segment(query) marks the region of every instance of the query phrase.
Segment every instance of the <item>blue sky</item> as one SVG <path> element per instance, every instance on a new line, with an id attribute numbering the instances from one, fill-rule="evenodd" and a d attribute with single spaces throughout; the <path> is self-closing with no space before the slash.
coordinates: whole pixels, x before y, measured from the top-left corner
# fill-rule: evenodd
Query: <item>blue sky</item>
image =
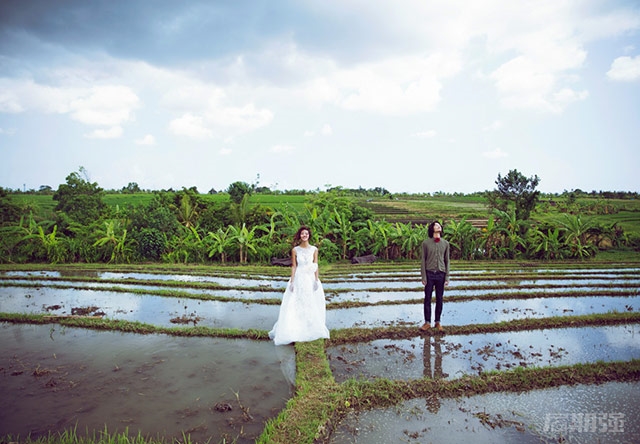
<path id="1" fill-rule="evenodd" d="M 639 169 L 640 111 L 640 4 L 636 1 L 599 0 L 457 1 L 282 1 L 2 0 L 0 12 L 0 186 L 15 189 L 55 188 L 82 165 L 92 181 L 107 189 L 119 189 L 134 181 L 143 189 L 196 187 L 202 192 L 225 189 L 238 180 L 280 190 L 383 187 L 392 192 L 470 192 L 494 189 L 497 175 L 516 169 L 527 176 L 539 175 L 541 191 L 590 190 L 640 191 Z"/>

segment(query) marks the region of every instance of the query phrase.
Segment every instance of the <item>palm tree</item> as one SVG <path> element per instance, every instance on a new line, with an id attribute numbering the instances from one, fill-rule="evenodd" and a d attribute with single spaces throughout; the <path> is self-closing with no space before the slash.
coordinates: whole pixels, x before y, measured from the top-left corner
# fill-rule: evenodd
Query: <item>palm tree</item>
<path id="1" fill-rule="evenodd" d="M 191 198 L 186 193 L 181 196 L 179 208 L 172 204 L 172 206 L 177 212 L 177 217 L 180 223 L 187 228 L 193 227 L 196 225 L 199 213 L 198 212 L 198 205 L 191 202 Z"/>
<path id="2" fill-rule="evenodd" d="M 239 203 L 232 203 L 232 208 L 234 215 L 236 225 L 240 225 L 246 223 L 247 219 L 247 215 L 249 212 L 249 207 L 250 195 L 249 193 L 245 193 Z"/>

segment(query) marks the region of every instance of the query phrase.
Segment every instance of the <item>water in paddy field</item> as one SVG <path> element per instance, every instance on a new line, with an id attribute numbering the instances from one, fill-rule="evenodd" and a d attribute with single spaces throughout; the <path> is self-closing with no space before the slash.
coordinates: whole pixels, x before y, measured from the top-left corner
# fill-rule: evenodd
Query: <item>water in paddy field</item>
<path id="1" fill-rule="evenodd" d="M 326 351 L 335 380 L 341 383 L 350 378 L 365 379 L 385 378 L 401 380 L 427 378 L 457 379 L 465 375 L 494 370 L 507 370 L 518 367 L 540 367 L 614 361 L 640 359 L 640 326 L 636 324 L 629 325 L 550 329 L 529 331 L 460 335 L 428 336 L 402 340 L 390 340 L 384 339 L 363 343 L 329 346 Z"/>
<path id="2" fill-rule="evenodd" d="M 640 443 L 640 382 L 617 383 L 612 382 L 601 385 L 582 385 L 530 391 L 523 393 L 494 393 L 457 399 L 414 399 L 392 407 L 350 413 L 338 426 L 331 440 L 331 444 L 380 443 L 452 443 L 495 444 L 549 443 Z"/>
<path id="3" fill-rule="evenodd" d="M 52 324 L 35 326 L 0 323 L 0 435 L 38 436 L 75 427 L 79 434 L 89 431 L 129 432 L 180 440 L 186 432 L 193 442 L 252 442 L 262 431 L 266 420 L 275 417 L 294 394 L 295 354 L 292 346 L 275 347 L 271 342 L 239 339 L 193 338 L 87 330 Z M 447 291 L 442 320 L 445 334 L 398 340 L 379 340 L 326 348 L 332 373 L 339 384 L 349 378 L 407 380 L 425 377 L 451 379 L 488 370 L 506 370 L 520 366 L 555 366 L 601 361 L 640 359 L 639 324 L 462 335 L 446 334 L 447 326 L 494 323 L 511 320 L 640 310 L 640 270 L 558 270 L 538 276 L 529 268 L 522 280 L 505 280 L 500 273 L 473 271 L 455 273 Z M 349 414 L 332 439 L 334 443 L 367 442 L 559 442 L 638 442 L 638 382 L 560 388 L 516 394 L 502 393 L 459 399 L 425 399 L 408 401 L 397 407 Z M 73 271 L 0 272 L 0 312 L 71 316 L 76 310 L 110 319 L 141 322 L 164 327 L 176 327 L 175 318 L 187 319 L 187 324 L 207 327 L 269 330 L 276 321 L 286 276 L 210 275 L 93 272 Z M 328 302 L 402 303 L 327 309 L 328 329 L 421 325 L 423 321 L 419 270 L 396 272 L 359 271 L 328 277 L 324 284 Z M 477 296 L 519 291 L 547 293 L 532 299 L 456 300 L 456 296 Z M 160 289 L 231 298 L 223 301 L 160 296 L 152 292 Z M 603 290 L 603 295 L 562 296 L 556 292 Z M 591 432 L 593 421 L 608 430 Z M 93 278 L 91 282 L 73 281 L 75 277 Z M 625 289 L 626 295 L 604 294 Z M 157 281 L 172 281 L 170 286 L 159 285 Z M 497 283 L 501 288 L 484 288 Z M 272 303 L 257 303 L 268 298 Z"/>
<path id="4" fill-rule="evenodd" d="M 0 435 L 38 436 L 75 427 L 80 436 L 86 430 L 121 432 L 128 428 L 130 433 L 165 437 L 169 441 L 182 438 L 182 430 L 191 436 L 192 442 L 219 442 L 225 437 L 240 443 L 253 441 L 262 432 L 265 422 L 279 413 L 292 395 L 295 378 L 295 353 L 292 347 L 275 347 L 271 342 L 212 338 L 192 338 L 97 331 L 50 325 L 45 326 L 0 324 Z"/>

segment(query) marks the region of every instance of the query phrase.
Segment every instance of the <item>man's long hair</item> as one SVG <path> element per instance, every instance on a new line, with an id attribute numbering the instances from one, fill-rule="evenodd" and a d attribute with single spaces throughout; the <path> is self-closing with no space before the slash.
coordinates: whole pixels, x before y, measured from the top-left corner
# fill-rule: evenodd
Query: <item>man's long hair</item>
<path id="1" fill-rule="evenodd" d="M 434 232 L 434 226 L 437 222 L 442 228 L 442 223 L 441 223 L 438 221 L 432 221 L 428 226 L 428 236 L 429 238 L 433 238 Z"/>

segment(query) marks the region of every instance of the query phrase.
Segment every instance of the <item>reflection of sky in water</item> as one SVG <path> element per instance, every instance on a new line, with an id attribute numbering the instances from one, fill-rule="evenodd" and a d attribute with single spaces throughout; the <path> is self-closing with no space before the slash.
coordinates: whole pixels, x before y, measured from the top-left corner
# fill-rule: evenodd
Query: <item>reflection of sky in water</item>
<path id="1" fill-rule="evenodd" d="M 422 288 L 417 289 L 414 291 L 369 291 L 365 290 L 357 291 L 336 292 L 324 285 L 327 295 L 328 301 L 333 302 L 356 301 L 372 303 L 383 301 L 396 301 L 422 299 L 424 298 L 424 292 Z M 468 290 L 462 290 L 449 287 L 445 290 L 445 297 L 452 298 L 459 296 L 502 295 L 508 296 L 513 293 L 565 293 L 565 295 L 567 291 L 576 292 L 578 287 L 589 293 L 600 290 L 604 292 L 631 291 L 634 289 L 622 289 L 614 287 L 610 289 L 601 289 L 597 287 L 589 286 L 580 287 L 575 286 L 556 288 L 533 288 L 521 289 L 517 287 L 512 287 L 500 289 Z M 640 285 L 635 293 L 640 295 Z"/>
<path id="2" fill-rule="evenodd" d="M 497 285 L 504 285 L 505 289 L 496 291 L 508 291 L 519 287 L 552 285 L 556 286 L 581 287 L 597 286 L 605 283 L 636 284 L 640 287 L 640 277 L 633 274 L 619 274 L 619 270 L 599 270 L 597 274 L 555 270 L 553 271 L 564 279 L 547 279 L 543 276 L 538 279 L 500 279 L 501 273 L 482 273 L 464 272 L 453 276 L 448 288 L 454 291 L 458 288 L 472 285 L 478 287 Z M 126 280 L 139 281 L 131 284 L 144 289 L 144 280 L 175 281 L 189 283 L 215 283 L 224 287 L 262 286 L 275 289 L 284 289 L 289 277 L 277 276 L 252 275 L 236 276 L 171 274 L 94 272 L 95 277 L 107 280 L 123 280 L 121 284 L 127 284 Z M 324 283 L 325 290 L 362 290 L 384 288 L 394 289 L 405 288 L 414 288 L 418 291 L 422 288 L 419 272 L 409 273 L 377 273 L 373 272 L 358 274 L 327 277 Z M 21 272 L 9 271 L 0 274 L 7 277 L 41 277 L 44 283 L 47 277 L 81 276 L 84 274 L 64 273 L 53 271 Z M 473 279 L 480 274 L 495 275 L 496 279 L 486 280 Z M 632 273 L 636 270 L 625 270 L 624 273 Z M 460 290 L 466 292 L 483 290 Z M 113 285 L 111 282 L 104 285 Z"/>
<path id="3" fill-rule="evenodd" d="M 378 340 L 367 343 L 351 344 L 329 347 L 327 351 L 336 380 L 342 381 L 350 377 L 402 379 L 417 379 L 425 376 L 451 379 L 488 370 L 504 370 L 522 365 L 531 366 L 556 366 L 590 362 L 640 359 L 639 325 L 589 327 L 465 335 L 446 335 L 442 337 L 421 337 L 405 340 Z"/>
<path id="4" fill-rule="evenodd" d="M 349 413 L 337 428 L 331 440 L 330 444 L 412 442 L 466 442 L 494 444 L 556 442 L 579 443 L 626 443 L 637 442 L 640 434 L 640 382 L 621 383 L 611 382 L 600 385 L 584 385 L 529 391 L 525 393 L 494 393 L 457 399 L 413 399 L 396 406 Z M 597 414 L 604 420 L 599 423 L 597 432 L 574 429 L 569 431 L 571 415 L 577 415 L 574 420 L 576 427 L 587 414 Z M 480 422 L 480 414 L 492 421 L 502 418 L 513 423 L 494 428 Z M 516 429 L 515 424 L 521 425 L 521 430 Z M 414 440 L 408 439 L 409 434 Z"/>
<path id="5" fill-rule="evenodd" d="M 176 326 L 170 320 L 176 317 L 200 317 L 198 325 L 213 327 L 246 329 L 250 328 L 271 329 L 277 318 L 279 305 L 251 305 L 241 302 L 229 302 L 205 301 L 181 298 L 172 298 L 103 291 L 36 288 L 20 288 L 6 287 L 0 289 L 0 312 L 17 313 L 42 313 L 56 315 L 70 315 L 73 308 L 94 306 L 106 314 L 106 318 L 140 322 L 164 326 Z M 61 305 L 60 309 L 46 311 L 46 307 Z"/>
<path id="6" fill-rule="evenodd" d="M 133 273 L 127 273 L 100 272 L 91 274 L 98 278 L 108 280 L 122 280 L 126 282 L 127 279 L 144 281 L 145 280 L 190 282 L 199 282 L 216 283 L 220 285 L 233 287 L 240 286 L 270 286 L 274 285 L 283 288 L 286 283 L 286 278 L 275 276 L 250 275 L 238 277 L 210 276 L 195 275 L 173 274 Z M 41 277 L 45 279 L 48 277 L 57 278 L 79 276 L 79 277 L 86 276 L 87 273 L 63 273 L 55 271 L 21 272 L 15 271 L 10 271 L 6 272 L 0 272 L 0 275 L 11 277 Z M 278 281 L 280 285 L 275 285 Z"/>
<path id="7" fill-rule="evenodd" d="M 250 304 L 249 301 L 225 302 L 92 290 L 71 289 L 2 287 L 0 291 L 0 312 L 23 313 L 71 314 L 72 308 L 94 306 L 106 314 L 107 318 L 142 322 L 165 326 L 172 325 L 170 319 L 183 316 L 200 318 L 199 325 L 227 328 L 247 328 L 270 329 L 277 318 L 279 305 Z M 539 298 L 522 300 L 512 300 L 445 302 L 442 320 L 444 325 L 459 325 L 491 323 L 518 319 L 598 313 L 636 311 L 640 311 L 640 296 L 628 297 Z M 374 327 L 414 323 L 419 326 L 423 321 L 423 303 L 415 304 L 387 305 L 327 310 L 327 325 L 329 329 L 356 327 Z M 270 299 L 280 299 L 280 294 L 272 292 L 267 295 Z M 60 304 L 60 309 L 50 310 L 45 308 Z"/>
<path id="8" fill-rule="evenodd" d="M 443 308 L 442 321 L 443 325 L 461 325 L 493 323 L 517 319 L 578 315 L 611 312 L 611 311 L 626 312 L 630 308 L 635 312 L 640 311 L 640 296 L 633 297 L 615 297 L 543 298 L 520 300 L 446 302 Z M 327 324 L 330 329 L 356 327 L 376 327 L 410 323 L 420 325 L 424 322 L 423 303 L 408 305 L 383 305 L 331 310 L 327 310 Z"/>

